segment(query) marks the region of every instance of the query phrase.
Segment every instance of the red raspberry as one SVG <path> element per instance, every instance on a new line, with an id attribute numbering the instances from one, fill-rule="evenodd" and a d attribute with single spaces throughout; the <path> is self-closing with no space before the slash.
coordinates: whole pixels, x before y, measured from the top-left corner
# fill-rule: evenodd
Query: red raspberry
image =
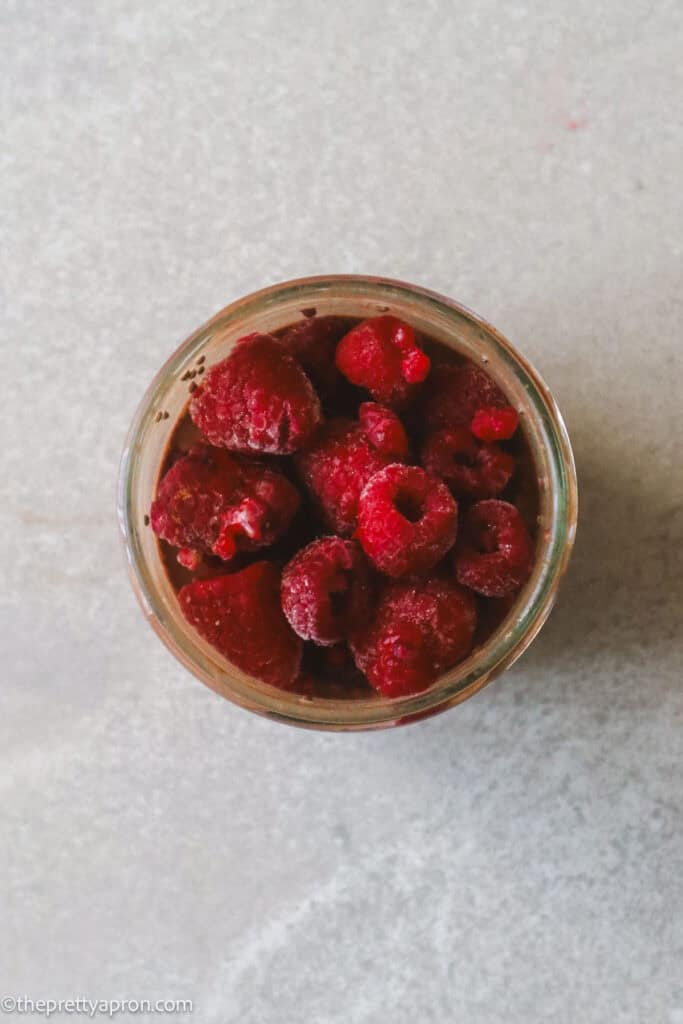
<path id="1" fill-rule="evenodd" d="M 300 637 L 322 646 L 330 646 L 344 639 L 352 629 L 367 617 L 370 605 L 370 578 L 368 568 L 357 543 L 336 537 L 326 537 L 314 541 L 296 554 L 283 571 L 281 594 L 283 610 L 291 626 Z"/>
<path id="2" fill-rule="evenodd" d="M 487 597 L 503 597 L 519 589 L 529 577 L 533 563 L 533 543 L 519 512 L 513 504 L 499 500 L 484 500 L 471 507 L 467 515 L 462 534 L 462 538 L 455 555 L 455 571 L 458 582 Z"/>
<path id="3" fill-rule="evenodd" d="M 158 536 L 174 546 L 182 548 L 211 550 L 220 529 L 220 514 L 229 505 L 238 489 L 241 477 L 239 461 L 227 452 L 198 443 L 177 460 L 160 481 L 150 515 L 152 528 Z"/>
<path id="4" fill-rule="evenodd" d="M 302 651 L 302 642 L 291 629 L 282 611 L 280 603 L 280 573 L 272 563 L 261 561 L 251 565 L 242 571 L 205 580 L 196 580 L 181 588 L 178 596 L 181 608 L 186 618 L 202 637 L 241 670 L 273 686 L 288 688 L 298 675 Z"/>
<path id="5" fill-rule="evenodd" d="M 366 675 L 371 685 L 383 695 L 390 698 L 404 696 L 422 691 L 430 686 L 438 676 L 464 658 L 470 650 L 476 624 L 476 605 L 473 596 L 453 582 L 435 577 L 425 581 L 413 582 L 403 581 L 389 583 L 379 601 L 373 621 L 352 635 L 351 646 L 358 666 Z"/>
<path id="6" fill-rule="evenodd" d="M 496 496 L 501 493 L 512 477 L 514 470 L 514 457 L 496 445 L 484 443 L 476 439 L 466 427 L 457 427 L 438 431 L 430 435 L 423 446 L 420 461 L 429 472 L 445 479 L 455 497 L 477 499 Z"/>
<path id="7" fill-rule="evenodd" d="M 458 518 L 458 507 L 445 484 L 419 467 L 393 464 L 375 473 L 365 487 L 360 495 L 357 535 L 365 552 L 379 570 L 392 577 L 425 573 L 434 566 L 455 542 Z"/>
<path id="8" fill-rule="evenodd" d="M 244 463 L 242 467 L 241 500 L 223 513 L 219 535 L 213 549 L 214 553 L 227 561 L 237 551 L 251 551 L 268 546 L 285 534 L 300 505 L 300 498 L 295 488 L 281 473 L 256 463 Z"/>
<path id="9" fill-rule="evenodd" d="M 190 405 L 192 420 L 212 444 L 238 451 L 277 454 L 289 454 L 302 448 L 310 439 L 322 419 L 320 403 L 311 383 L 299 364 L 287 351 L 279 340 L 269 335 L 255 334 L 241 339 L 227 358 L 214 366 L 207 374 L 203 384 L 195 392 Z"/>
<path id="10" fill-rule="evenodd" d="M 368 390 L 377 401 L 394 406 L 403 406 L 415 391 L 415 386 L 425 380 L 430 371 L 430 358 L 416 345 L 414 331 L 411 326 L 392 316 L 385 315 L 363 321 L 346 334 L 338 344 L 336 354 L 336 365 L 345 377 L 354 384 Z"/>
<path id="11" fill-rule="evenodd" d="M 506 397 L 489 375 L 482 369 L 469 362 L 455 366 L 443 366 L 430 379 L 430 393 L 425 405 L 424 414 L 427 427 L 432 430 L 464 426 L 469 426 L 477 410 L 482 407 L 499 407 L 509 406 Z"/>
<path id="12" fill-rule="evenodd" d="M 513 436 L 518 426 L 519 418 L 517 411 L 511 406 L 506 406 L 499 408 L 490 406 L 479 408 L 475 413 L 470 426 L 471 432 L 482 441 L 488 442 L 508 440 Z"/>
<path id="13" fill-rule="evenodd" d="M 327 398 L 332 399 L 341 382 L 341 378 L 335 364 L 335 353 L 337 344 L 349 328 L 349 319 L 339 316 L 314 316 L 295 323 L 285 330 L 281 337 L 282 344 L 290 354 L 296 358 L 321 394 Z"/>
<path id="14" fill-rule="evenodd" d="M 373 403 L 363 403 L 359 410 L 359 420 L 336 419 L 329 422 L 309 450 L 298 456 L 297 465 L 301 476 L 320 508 L 328 525 L 336 534 L 350 535 L 357 526 L 358 500 L 363 487 L 376 471 L 407 456 L 408 441 L 400 420 L 390 410 Z"/>
<path id="15" fill-rule="evenodd" d="M 279 472 L 254 463 L 246 463 L 226 451 L 199 444 L 194 446 L 173 465 L 160 482 L 151 510 L 151 524 L 157 535 L 172 545 L 181 548 L 178 559 L 188 570 L 197 568 L 200 558 L 199 551 L 212 552 L 225 560 L 232 558 L 236 551 L 251 551 L 271 544 L 287 530 L 299 506 L 300 499 L 295 487 Z"/>
<path id="16" fill-rule="evenodd" d="M 390 456 L 394 456 L 398 459 L 406 458 L 408 454 L 408 441 L 405 429 L 399 418 L 392 411 L 381 405 L 370 402 L 360 404 L 358 414 L 359 420 L 369 441 L 376 450 Z"/>

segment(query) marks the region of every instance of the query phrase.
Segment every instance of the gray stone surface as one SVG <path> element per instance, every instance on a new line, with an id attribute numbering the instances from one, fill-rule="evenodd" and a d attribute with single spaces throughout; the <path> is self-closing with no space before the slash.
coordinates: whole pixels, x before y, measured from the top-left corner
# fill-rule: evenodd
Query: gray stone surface
<path id="1" fill-rule="evenodd" d="M 681 342 L 682 7 L 677 2 L 436 0 L 209 2 L 9 0 L 0 14 L 6 56 L 3 95 L 1 480 L 0 991 L 35 998 L 192 998 L 201 1024 L 335 1024 L 461 1022 L 476 1024 L 681 1024 L 683 1016 L 683 813 Z M 336 736 L 302 732 L 260 720 L 222 701 L 187 675 L 144 624 L 124 573 L 113 511 L 117 462 L 126 427 L 151 375 L 174 345 L 227 301 L 277 279 L 333 271 L 382 273 L 422 283 L 457 297 L 499 325 L 541 369 L 558 396 L 575 444 L 583 497 L 577 552 L 560 603 L 538 642 L 509 674 L 458 710 L 413 728 L 374 735 Z"/>

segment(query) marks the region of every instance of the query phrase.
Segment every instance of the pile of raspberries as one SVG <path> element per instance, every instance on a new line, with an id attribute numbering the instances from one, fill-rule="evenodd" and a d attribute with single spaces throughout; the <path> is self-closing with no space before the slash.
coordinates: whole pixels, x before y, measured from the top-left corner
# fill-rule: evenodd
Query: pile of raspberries
<path id="1" fill-rule="evenodd" d="M 353 324 L 343 317 L 311 315 L 276 335 L 254 333 L 240 339 L 228 357 L 212 367 L 192 395 L 188 413 L 204 439 L 179 456 L 160 480 L 149 518 L 156 535 L 177 549 L 177 560 L 195 576 L 177 592 L 182 612 L 199 634 L 241 670 L 273 686 L 305 694 L 311 685 L 303 650 L 325 664 L 361 672 L 373 689 L 389 699 L 421 692 L 471 651 L 485 598 L 509 605 L 532 569 L 534 543 L 516 506 L 499 498 L 515 472 L 515 457 L 503 445 L 516 431 L 519 418 L 491 377 L 473 363 L 431 360 L 411 325 L 387 314 Z"/>

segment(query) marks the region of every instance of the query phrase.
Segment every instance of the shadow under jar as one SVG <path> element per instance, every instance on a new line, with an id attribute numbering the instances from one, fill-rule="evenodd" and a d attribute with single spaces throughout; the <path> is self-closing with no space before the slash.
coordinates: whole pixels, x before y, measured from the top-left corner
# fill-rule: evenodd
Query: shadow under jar
<path id="1" fill-rule="evenodd" d="M 117 508 L 133 587 L 146 617 L 169 649 L 201 681 L 236 704 L 277 720 L 311 728 L 342 730 L 374 729 L 408 723 L 444 710 L 470 697 L 516 660 L 534 639 L 550 612 L 573 546 L 577 517 L 577 483 L 571 447 L 559 410 L 540 376 L 498 331 L 461 305 L 431 291 L 397 281 L 361 276 L 325 276 L 282 283 L 245 297 L 225 308 L 184 342 L 165 363 L 146 392 L 129 431 L 121 463 Z M 534 570 L 501 623 L 463 661 L 437 679 L 429 689 L 414 695 L 388 699 L 369 690 L 351 691 L 350 697 L 303 695 L 274 688 L 242 672 L 199 636 L 182 614 L 164 548 L 148 525 L 147 516 L 172 444 L 177 443 L 177 426 L 186 414 L 190 389 L 200 366 L 209 368 L 227 356 L 239 338 L 254 332 L 275 333 L 313 311 L 319 316 L 337 315 L 358 320 L 387 313 L 411 323 L 415 330 L 486 369 L 519 413 L 521 439 L 535 474 L 534 498 L 536 513 Z"/>

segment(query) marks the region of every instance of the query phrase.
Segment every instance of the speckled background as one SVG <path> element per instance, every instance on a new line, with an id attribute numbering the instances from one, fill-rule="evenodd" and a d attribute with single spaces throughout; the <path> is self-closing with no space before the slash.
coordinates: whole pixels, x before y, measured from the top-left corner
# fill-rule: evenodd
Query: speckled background
<path id="1" fill-rule="evenodd" d="M 321 3 L 311 0 L 205 2 L 5 0 L 0 17 L 5 53 L 2 100 L 2 349 L 0 561 L 2 715 L 0 723 L 0 994 L 47 998 L 189 998 L 200 1024 L 451 1024 L 681 1024 L 683 1020 L 683 797 L 681 352 L 683 10 L 678 2 L 583 0 L 501 4 L 492 0 Z M 150 378 L 172 347 L 226 302 L 275 280 L 332 271 L 388 274 L 450 293 L 494 322 L 538 365 L 558 397 L 576 447 L 583 514 L 575 558 L 558 607 L 540 639 L 511 672 L 458 710 L 406 730 L 349 736 L 306 733 L 263 721 L 227 704 L 190 678 L 155 638 L 137 609 L 122 563 L 113 511 L 117 463 L 127 425 Z"/>

